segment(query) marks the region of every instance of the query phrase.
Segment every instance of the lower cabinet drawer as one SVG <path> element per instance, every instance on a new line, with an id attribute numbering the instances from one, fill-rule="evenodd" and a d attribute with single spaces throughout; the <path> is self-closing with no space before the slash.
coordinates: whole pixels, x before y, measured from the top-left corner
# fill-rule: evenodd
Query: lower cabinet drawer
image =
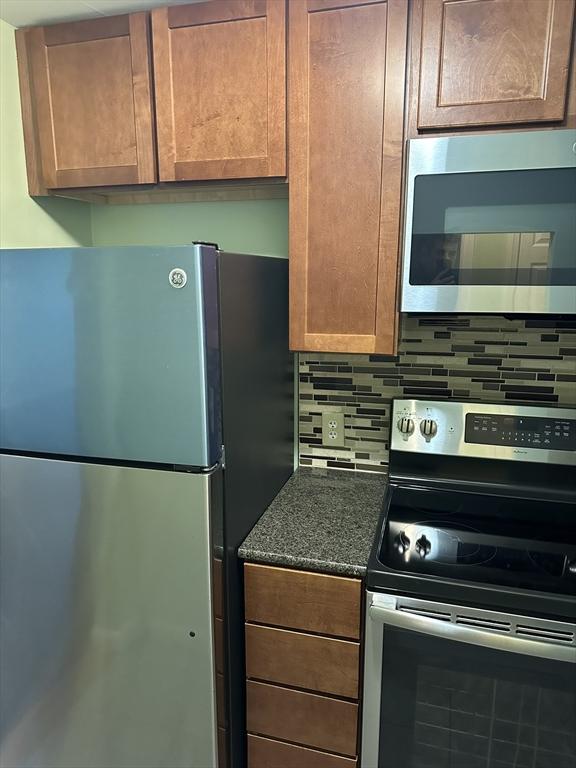
<path id="1" fill-rule="evenodd" d="M 247 730 L 252 733 L 263 735 L 353 757 L 357 755 L 358 704 L 334 699 L 324 696 L 286 689 L 281 687 L 252 681 L 247 681 Z"/>
<path id="2" fill-rule="evenodd" d="M 357 760 L 336 755 L 331 755 L 326 753 L 296 745 L 288 744 L 248 734 L 248 768 L 357 768 Z"/>
<path id="3" fill-rule="evenodd" d="M 263 680 L 288 686 L 308 689 L 315 692 L 355 699 L 358 698 L 359 668 L 359 651 L 360 647 L 358 643 L 262 626 L 246 624 L 246 673 L 248 678 Z"/>

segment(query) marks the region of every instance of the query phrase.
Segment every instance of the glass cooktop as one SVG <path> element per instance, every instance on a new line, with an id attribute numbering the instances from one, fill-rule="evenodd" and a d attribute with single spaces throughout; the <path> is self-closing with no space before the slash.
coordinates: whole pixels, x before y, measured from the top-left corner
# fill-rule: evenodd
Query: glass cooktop
<path id="1" fill-rule="evenodd" d="M 394 486 L 389 493 L 385 526 L 378 558 L 380 564 L 394 571 L 424 576 L 435 576 L 458 580 L 567 594 L 576 594 L 576 503 L 530 500 L 461 492 Z"/>

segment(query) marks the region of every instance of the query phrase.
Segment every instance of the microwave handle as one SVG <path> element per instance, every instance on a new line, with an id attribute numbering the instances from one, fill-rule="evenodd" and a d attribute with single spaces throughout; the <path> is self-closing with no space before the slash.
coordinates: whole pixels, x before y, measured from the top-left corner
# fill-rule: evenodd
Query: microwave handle
<path id="1" fill-rule="evenodd" d="M 564 662 L 576 663 L 576 647 L 565 647 L 552 643 L 499 634 L 421 615 L 406 613 L 380 605 L 376 601 L 371 604 L 368 611 L 371 620 L 398 628 L 434 636 L 445 639 L 489 648 Z"/>

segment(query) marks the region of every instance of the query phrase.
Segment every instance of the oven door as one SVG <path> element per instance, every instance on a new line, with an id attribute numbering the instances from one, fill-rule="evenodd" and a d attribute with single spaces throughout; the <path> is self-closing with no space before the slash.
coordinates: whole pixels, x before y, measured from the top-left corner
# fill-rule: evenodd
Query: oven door
<path id="1" fill-rule="evenodd" d="M 410 141 L 409 148 L 402 298 L 402 312 L 435 312 L 572 313 L 576 311 L 576 154 L 576 130 L 513 133 L 511 134 L 418 139 Z"/>
<path id="2" fill-rule="evenodd" d="M 576 768 L 576 655 L 575 628 L 572 624 L 367 592 L 362 751 L 361 768 Z"/>

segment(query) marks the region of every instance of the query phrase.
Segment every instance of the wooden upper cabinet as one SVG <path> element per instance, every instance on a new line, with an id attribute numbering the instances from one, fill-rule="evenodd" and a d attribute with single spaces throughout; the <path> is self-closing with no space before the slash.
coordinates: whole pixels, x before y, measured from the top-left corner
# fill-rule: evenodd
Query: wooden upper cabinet
<path id="1" fill-rule="evenodd" d="M 217 179 L 284 176 L 286 172 L 285 97 L 285 0 L 219 0 L 211 2 L 157 9 L 152 12 L 159 165 L 161 181 Z"/>
<path id="2" fill-rule="evenodd" d="M 147 183 L 156 181 L 151 96 L 150 53 L 147 13 L 127 15 L 18 30 L 16 34 L 21 86 L 21 95 L 27 155 L 30 194 L 41 194 L 45 189 Z"/>
<path id="3" fill-rule="evenodd" d="M 299 0 L 289 3 L 290 211 L 291 349 L 329 352 L 394 353 L 396 345 L 396 298 L 401 187 L 405 69 L 408 2 L 404 0 Z"/>
<path id="4" fill-rule="evenodd" d="M 568 75 L 572 44 L 574 0 L 425 0 L 421 5 L 421 34 L 419 80 L 418 129 L 514 124 L 544 121 L 563 121 L 566 108 Z"/>

